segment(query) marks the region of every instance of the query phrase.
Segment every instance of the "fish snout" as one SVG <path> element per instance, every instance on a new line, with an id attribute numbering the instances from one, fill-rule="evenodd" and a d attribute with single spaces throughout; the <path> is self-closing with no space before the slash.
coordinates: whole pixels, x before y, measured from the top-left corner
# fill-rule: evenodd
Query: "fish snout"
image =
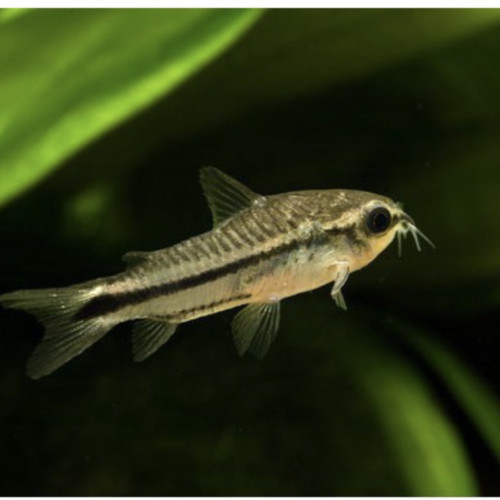
<path id="1" fill-rule="evenodd" d="M 405 212 L 401 212 L 399 219 L 399 222 L 401 222 L 407 225 L 415 227 L 416 225 L 412 217 L 411 217 L 407 214 Z"/>

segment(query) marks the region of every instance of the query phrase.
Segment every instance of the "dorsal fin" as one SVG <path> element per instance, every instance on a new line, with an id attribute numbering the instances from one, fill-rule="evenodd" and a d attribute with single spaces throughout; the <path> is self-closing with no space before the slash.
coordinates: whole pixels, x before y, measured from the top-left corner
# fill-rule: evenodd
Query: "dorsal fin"
<path id="1" fill-rule="evenodd" d="M 258 200 L 265 200 L 265 197 L 257 194 L 238 181 L 214 167 L 203 167 L 200 172 L 200 180 L 204 194 L 207 199 L 213 218 L 214 227 L 218 225 L 231 216 L 240 211 L 249 207 Z"/>

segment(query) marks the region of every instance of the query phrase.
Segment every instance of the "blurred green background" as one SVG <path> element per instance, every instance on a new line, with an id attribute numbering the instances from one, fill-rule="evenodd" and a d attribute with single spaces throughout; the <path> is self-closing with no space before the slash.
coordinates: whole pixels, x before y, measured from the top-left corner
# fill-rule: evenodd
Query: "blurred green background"
<path id="1" fill-rule="evenodd" d="M 438 247 L 418 253 L 409 241 L 400 260 L 393 246 L 369 267 L 351 277 L 344 292 L 349 308 L 345 313 L 334 306 L 327 288 L 292 298 L 283 304 L 281 332 L 265 361 L 237 357 L 230 336 L 231 311 L 183 325 L 168 345 L 144 364 L 133 364 L 130 353 L 130 324 L 120 325 L 100 343 L 52 375 L 35 382 L 24 376 L 25 361 L 43 333 L 33 318 L 14 311 L 0 311 L 0 435 L 0 495 L 500 495 L 500 341 L 497 330 L 500 287 L 500 10 L 10 10 L 0 11 L 0 190 L 1 272 L 0 293 L 22 288 L 62 286 L 122 271 L 121 255 L 128 251 L 162 248 L 210 228 L 210 216 L 197 181 L 200 166 L 215 165 L 264 195 L 299 189 L 343 187 L 373 191 L 399 200 Z"/>

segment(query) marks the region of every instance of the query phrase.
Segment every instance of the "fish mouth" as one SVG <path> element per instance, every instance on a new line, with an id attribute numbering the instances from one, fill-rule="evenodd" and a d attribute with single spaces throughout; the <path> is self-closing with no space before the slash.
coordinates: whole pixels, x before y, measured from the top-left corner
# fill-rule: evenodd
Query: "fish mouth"
<path id="1" fill-rule="evenodd" d="M 396 234 L 398 242 L 398 255 L 401 256 L 402 254 L 402 239 L 407 237 L 409 232 L 412 236 L 418 251 L 421 251 L 421 247 L 419 237 L 423 239 L 426 242 L 434 249 L 436 248 L 434 244 L 416 225 L 412 217 L 405 213 L 406 212 L 401 212 L 398 225 L 396 230 L 397 232 Z"/>
<path id="2" fill-rule="evenodd" d="M 400 219 L 399 217 L 400 222 L 408 224 L 412 226 L 416 227 L 416 225 L 412 217 L 411 217 L 407 214 L 404 212 L 403 211 L 400 215 Z"/>

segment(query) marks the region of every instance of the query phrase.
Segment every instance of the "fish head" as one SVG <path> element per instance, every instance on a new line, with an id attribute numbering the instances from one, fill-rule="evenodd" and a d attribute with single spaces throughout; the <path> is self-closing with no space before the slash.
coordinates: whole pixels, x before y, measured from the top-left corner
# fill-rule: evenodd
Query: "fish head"
<path id="1" fill-rule="evenodd" d="M 418 229 L 414 221 L 403 209 L 401 204 L 387 197 L 373 193 L 358 191 L 343 191 L 344 200 L 349 201 L 349 208 L 340 219 L 344 219 L 340 225 L 349 229 L 346 233 L 349 244 L 352 249 L 351 264 L 351 270 L 357 270 L 367 265 L 389 246 L 397 236 L 399 253 L 401 256 L 401 249 L 402 237 L 406 237 L 408 233 L 411 234 L 419 251 L 420 247 L 419 236 L 433 247 L 433 243 Z"/>

